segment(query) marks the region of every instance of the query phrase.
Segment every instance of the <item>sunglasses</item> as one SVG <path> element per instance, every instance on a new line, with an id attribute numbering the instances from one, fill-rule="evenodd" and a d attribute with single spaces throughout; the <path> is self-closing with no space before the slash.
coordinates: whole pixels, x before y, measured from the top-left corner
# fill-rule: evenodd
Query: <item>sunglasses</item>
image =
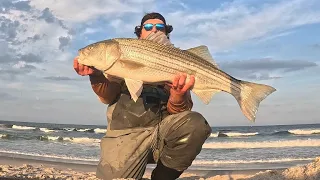
<path id="1" fill-rule="evenodd" d="M 149 24 L 144 24 L 143 26 L 146 31 L 148 31 L 153 30 L 151 29 L 155 26 L 157 30 L 164 30 L 165 28 L 165 24 L 160 23 L 156 24 L 147 23 Z"/>

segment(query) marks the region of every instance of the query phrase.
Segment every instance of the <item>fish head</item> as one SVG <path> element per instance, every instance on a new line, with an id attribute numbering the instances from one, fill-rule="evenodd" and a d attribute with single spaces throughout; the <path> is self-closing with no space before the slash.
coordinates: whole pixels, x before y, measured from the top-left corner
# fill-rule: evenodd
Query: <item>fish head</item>
<path id="1" fill-rule="evenodd" d="M 120 52 L 119 43 L 113 40 L 103 40 L 105 41 L 96 42 L 78 50 L 79 55 L 78 58 L 79 63 L 84 64 L 82 65 L 90 66 L 102 71 L 105 71 L 111 67 L 115 62 L 115 61 L 119 59 L 121 54 Z"/>

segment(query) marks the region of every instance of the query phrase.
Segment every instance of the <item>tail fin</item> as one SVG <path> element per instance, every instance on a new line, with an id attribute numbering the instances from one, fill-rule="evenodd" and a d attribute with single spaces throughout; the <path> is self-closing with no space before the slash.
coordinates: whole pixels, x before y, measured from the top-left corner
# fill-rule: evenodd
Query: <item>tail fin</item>
<path id="1" fill-rule="evenodd" d="M 241 90 L 236 98 L 238 102 L 243 113 L 250 121 L 255 122 L 256 115 L 260 102 L 266 98 L 269 95 L 275 91 L 276 91 L 276 89 L 270 86 L 261 84 L 253 83 L 245 81 L 241 81 Z"/>

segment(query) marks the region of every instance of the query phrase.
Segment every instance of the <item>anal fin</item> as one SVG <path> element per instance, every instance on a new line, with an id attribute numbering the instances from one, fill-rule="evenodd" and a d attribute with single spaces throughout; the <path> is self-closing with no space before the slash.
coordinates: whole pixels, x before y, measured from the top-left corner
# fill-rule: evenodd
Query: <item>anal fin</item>
<path id="1" fill-rule="evenodd" d="M 209 104 L 209 103 L 212 98 L 216 93 L 221 92 L 221 90 L 215 89 L 200 89 L 202 90 L 197 89 L 193 89 L 192 92 L 194 92 L 205 104 Z"/>

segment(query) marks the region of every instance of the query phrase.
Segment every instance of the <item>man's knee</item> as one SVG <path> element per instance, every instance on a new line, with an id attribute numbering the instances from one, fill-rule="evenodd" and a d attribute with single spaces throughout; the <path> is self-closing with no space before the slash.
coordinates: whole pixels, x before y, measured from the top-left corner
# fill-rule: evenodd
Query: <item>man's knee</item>
<path id="1" fill-rule="evenodd" d="M 175 120 L 180 122 L 175 124 L 177 126 L 172 126 L 171 129 L 165 139 L 164 153 L 161 158 L 161 160 L 165 166 L 181 171 L 187 169 L 192 163 L 192 162 L 200 152 L 204 143 L 211 133 L 211 128 L 204 117 L 200 113 L 191 111 L 192 112 L 186 112 Z"/>
<path id="2" fill-rule="evenodd" d="M 206 120 L 200 113 L 192 111 L 190 111 L 185 114 L 176 120 L 181 121 L 174 126 L 171 127 L 171 129 L 168 135 L 167 140 L 172 140 L 174 144 L 178 143 L 178 145 L 180 141 L 176 142 L 178 138 L 182 140 L 182 144 L 188 145 L 186 144 L 192 144 L 192 146 L 202 146 L 202 143 L 210 136 L 211 132 L 211 128 Z"/>
<path id="3" fill-rule="evenodd" d="M 190 131 L 197 133 L 205 133 L 207 137 L 206 138 L 211 135 L 212 130 L 206 119 L 200 113 L 193 111 L 192 111 L 186 115 L 185 118 L 187 118 L 187 120 L 185 124 L 185 130 Z"/>

